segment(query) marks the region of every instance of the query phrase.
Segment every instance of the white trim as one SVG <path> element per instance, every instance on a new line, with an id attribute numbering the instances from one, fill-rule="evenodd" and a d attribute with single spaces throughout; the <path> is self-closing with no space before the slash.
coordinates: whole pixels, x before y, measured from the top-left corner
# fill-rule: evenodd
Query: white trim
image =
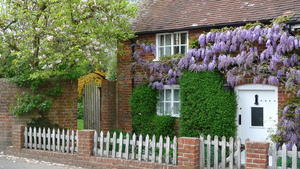
<path id="1" fill-rule="evenodd" d="M 278 87 L 276 86 L 269 85 L 257 84 L 246 84 L 244 85 L 240 85 L 235 87 L 235 91 L 237 92 L 238 91 L 248 90 L 261 91 L 273 91 L 277 92 L 278 91 Z"/>
<path id="2" fill-rule="evenodd" d="M 171 35 L 171 45 L 168 45 L 168 47 L 171 47 L 171 55 L 175 54 L 174 53 L 174 46 L 179 46 L 179 51 L 180 51 L 182 46 L 186 46 L 186 50 L 185 53 L 187 53 L 189 46 L 189 35 L 188 31 L 181 31 L 177 32 L 163 33 L 160 33 L 156 34 L 156 56 L 154 60 L 152 61 L 158 61 L 160 60 L 159 51 L 160 44 L 159 43 L 159 37 L 162 35 Z M 186 33 L 187 38 L 186 39 L 186 45 L 182 45 L 179 43 L 178 45 L 174 45 L 174 34 L 176 34 L 177 33 Z M 162 47 L 165 49 L 166 45 L 165 44 L 165 37 L 164 40 L 164 45 Z M 181 43 L 181 39 L 179 39 L 180 41 Z M 181 37 L 182 36 L 178 37 L 181 38 Z M 164 54 L 165 52 L 165 51 L 164 49 Z"/>
<path id="3" fill-rule="evenodd" d="M 297 25 L 292 25 L 291 28 L 292 31 L 295 31 L 296 29 L 300 29 L 300 24 L 295 24 Z"/>

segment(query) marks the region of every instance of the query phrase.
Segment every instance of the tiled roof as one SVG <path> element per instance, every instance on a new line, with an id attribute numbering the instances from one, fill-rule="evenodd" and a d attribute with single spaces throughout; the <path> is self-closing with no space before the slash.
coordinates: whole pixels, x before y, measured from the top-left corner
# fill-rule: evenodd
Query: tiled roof
<path id="1" fill-rule="evenodd" d="M 286 13 L 295 13 L 293 20 L 300 21 L 300 0 L 145 0 L 142 5 L 143 6 L 138 17 L 133 24 L 134 28 L 137 32 L 152 32 L 196 27 L 209 26 L 243 22 L 270 20 Z"/>

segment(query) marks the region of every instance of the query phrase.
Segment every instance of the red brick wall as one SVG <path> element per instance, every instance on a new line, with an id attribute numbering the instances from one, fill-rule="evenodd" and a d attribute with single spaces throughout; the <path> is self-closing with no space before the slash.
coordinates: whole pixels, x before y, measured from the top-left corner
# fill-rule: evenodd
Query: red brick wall
<path id="1" fill-rule="evenodd" d="M 269 152 L 269 143 L 261 142 L 246 142 L 246 169 L 251 169 L 255 168 L 256 169 L 264 169 L 268 168 L 269 158 L 268 154 Z"/>
<path id="2" fill-rule="evenodd" d="M 125 131 L 130 131 L 132 130 L 131 121 L 131 112 L 129 104 L 129 98 L 131 94 L 132 90 L 132 74 L 131 70 L 132 58 L 131 53 L 130 42 L 125 42 L 123 46 L 119 48 L 124 51 L 124 55 L 119 55 L 117 59 L 118 68 L 117 75 L 117 80 L 116 89 L 117 91 L 116 96 L 117 104 L 116 102 L 117 110 L 116 114 L 117 112 L 116 120 L 117 122 L 116 127 Z"/>
<path id="3" fill-rule="evenodd" d="M 178 165 L 185 169 L 199 169 L 200 167 L 200 140 L 199 138 L 187 137 L 180 137 L 178 140 Z"/>
<path id="4" fill-rule="evenodd" d="M 16 124 L 25 124 L 30 121 L 33 117 L 37 117 L 37 115 L 15 116 L 10 112 L 11 108 L 16 102 L 16 97 L 22 93 L 26 89 L 22 89 L 13 83 L 6 79 L 0 79 L 0 149 L 5 147 L 11 145 L 12 133 L 13 128 L 12 126 Z M 76 113 L 77 115 L 77 82 L 73 81 L 67 81 L 65 82 L 61 82 L 63 91 L 62 95 L 56 98 L 50 111 L 48 115 L 50 120 L 51 120 L 55 123 L 59 124 L 63 128 L 71 128 L 75 129 L 77 126 Z"/>
<path id="5" fill-rule="evenodd" d="M 78 95 L 77 90 L 77 81 L 66 81 L 62 82 L 59 83 L 61 83 L 61 87 L 63 92 L 62 95 L 56 98 L 48 115 L 49 119 L 55 123 L 60 124 L 58 125 L 62 128 L 67 128 L 76 129 L 77 127 L 77 99 Z"/>
<path id="6" fill-rule="evenodd" d="M 100 117 L 101 121 L 100 122 L 100 126 L 101 130 L 105 132 L 116 128 L 116 82 L 104 80 L 102 83 L 101 88 L 101 113 Z"/>

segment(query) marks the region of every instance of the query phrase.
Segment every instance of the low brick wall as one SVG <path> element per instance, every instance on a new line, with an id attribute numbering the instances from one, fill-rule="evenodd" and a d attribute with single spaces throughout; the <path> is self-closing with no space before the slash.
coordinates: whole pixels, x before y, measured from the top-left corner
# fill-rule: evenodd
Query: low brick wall
<path id="1" fill-rule="evenodd" d="M 97 157 L 93 156 L 93 148 L 94 144 L 93 140 L 94 132 L 93 130 L 80 130 L 78 133 L 78 153 L 74 154 L 39 150 L 26 149 L 22 148 L 24 143 L 24 126 L 20 125 L 16 126 L 13 135 L 13 146 L 8 148 L 5 153 L 12 155 L 36 159 L 46 161 L 65 164 L 74 165 L 87 168 L 92 168 L 129 169 L 148 169 L 152 168 L 159 169 L 200 169 L 200 138 L 182 137 L 178 138 L 178 160 L 178 165 L 164 164 L 159 163 L 147 162 L 135 160 L 129 160 L 117 158 Z M 268 159 L 269 145 L 268 143 L 254 142 L 246 142 L 246 169 L 264 169 L 268 168 Z"/>
<path id="2" fill-rule="evenodd" d="M 13 147 L 8 147 L 5 153 L 11 155 L 19 156 L 28 158 L 32 158 L 45 161 L 66 164 L 81 167 L 89 168 L 106 169 L 125 169 L 123 168 L 130 169 L 154 169 L 152 168 L 159 169 L 176 169 L 179 167 L 177 166 L 167 165 L 148 162 L 142 162 L 134 160 L 129 160 L 113 158 L 98 157 L 92 156 L 88 156 L 76 154 L 70 154 L 54 152 L 45 151 L 39 150 L 21 149 L 17 149 Z"/>

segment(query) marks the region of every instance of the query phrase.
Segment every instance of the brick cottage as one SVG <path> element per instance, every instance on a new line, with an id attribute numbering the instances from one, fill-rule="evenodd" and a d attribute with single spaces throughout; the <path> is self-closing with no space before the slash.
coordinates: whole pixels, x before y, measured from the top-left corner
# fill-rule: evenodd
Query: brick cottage
<path id="1" fill-rule="evenodd" d="M 269 24 L 275 18 L 282 15 L 292 15 L 291 19 L 288 23 L 290 30 L 295 33 L 298 32 L 300 25 L 300 4 L 294 0 L 264 1 L 235 1 L 223 0 L 219 1 L 179 0 L 174 1 L 168 0 L 163 1 L 155 0 L 149 0 L 140 4 L 141 7 L 139 16 L 133 25 L 137 36 L 133 39 L 124 43 L 122 48 L 126 54 L 118 56 L 117 65 L 118 63 L 117 92 L 117 117 L 116 127 L 126 131 L 132 131 L 131 112 L 128 100 L 134 88 L 145 81 L 141 77 L 142 69 L 132 69 L 133 58 L 133 54 L 137 48 L 134 48 L 135 44 L 145 42 L 156 45 L 156 54 L 147 54 L 143 57 L 149 60 L 154 60 L 159 61 L 160 56 L 167 56 L 177 54 L 186 54 L 188 50 L 190 41 L 198 38 L 200 34 L 214 29 L 226 27 L 235 27 L 258 21 L 262 23 Z M 268 129 L 275 129 L 278 118 L 277 112 L 286 102 L 292 93 L 286 92 L 282 86 L 277 86 L 253 84 L 252 78 L 246 78 L 234 89 L 237 95 L 239 108 L 237 122 L 242 121 L 244 124 L 238 124 L 239 136 L 245 139 L 249 137 L 255 140 L 266 140 Z M 245 126 L 244 123 L 251 123 L 251 118 L 262 118 L 267 119 L 272 119 L 269 121 L 265 121 L 265 126 L 263 130 L 258 131 L 250 126 Z M 251 108 L 256 96 L 262 104 L 261 108 L 257 108 L 257 111 L 265 110 L 265 114 L 262 113 L 260 117 L 251 116 Z M 178 84 L 173 86 L 165 86 L 163 90 L 170 90 L 174 93 L 181 89 Z M 257 132 L 257 137 L 251 136 L 244 133 Z M 172 116 L 178 117 L 179 112 L 172 111 Z M 246 112 L 239 111 L 244 109 Z M 164 100 L 159 101 L 164 102 Z M 263 126 L 263 124 L 258 125 Z"/>

